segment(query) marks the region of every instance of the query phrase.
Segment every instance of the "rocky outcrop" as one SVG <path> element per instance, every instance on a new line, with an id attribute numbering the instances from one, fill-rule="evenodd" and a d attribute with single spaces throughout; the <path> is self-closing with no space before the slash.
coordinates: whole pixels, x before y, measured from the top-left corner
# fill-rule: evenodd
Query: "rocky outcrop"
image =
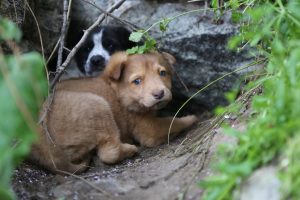
<path id="1" fill-rule="evenodd" d="M 162 33 L 157 25 L 149 33 L 158 40 L 160 48 L 174 55 L 177 59 L 176 69 L 182 79 L 189 89 L 187 92 L 177 79 L 175 79 L 174 90 L 174 94 L 177 99 L 186 99 L 200 89 L 214 80 L 229 72 L 231 72 L 244 65 L 250 62 L 252 58 L 248 55 L 246 51 L 238 53 L 228 50 L 227 43 L 230 37 L 238 33 L 238 27 L 230 22 L 230 13 L 225 13 L 221 20 L 222 23 L 214 23 L 214 16 L 213 12 L 208 12 L 204 15 L 203 10 L 177 18 L 170 23 L 166 32 Z M 164 3 L 167 1 L 150 1 L 140 0 L 138 1 L 129 1 L 114 13 L 121 18 L 145 29 L 157 21 L 167 17 L 171 17 L 181 13 L 196 9 L 200 9 L 204 6 L 193 3 Z M 244 73 L 233 73 L 233 74 L 221 80 L 195 97 L 194 103 L 205 107 L 211 109 L 218 105 L 225 105 L 224 92 L 229 91 L 241 78 Z M 98 0 L 98 4 L 104 8 L 109 7 L 114 1 L 109 2 Z M 92 19 L 96 19 L 99 13 L 96 14 L 90 11 L 84 18 Z M 80 5 L 81 11 L 87 10 L 89 5 L 85 5 L 81 1 Z M 74 9 L 76 18 L 83 18 L 83 12 L 79 13 Z M 110 20 L 106 23 L 117 23 L 116 21 Z M 96 10 L 93 7 L 88 9 Z"/>
<path id="2" fill-rule="evenodd" d="M 170 23 L 168 29 L 165 33 L 160 32 L 156 25 L 149 33 L 156 38 L 161 49 L 174 55 L 177 59 L 176 70 L 181 78 L 187 86 L 190 91 L 186 91 L 178 79 L 174 78 L 174 93 L 175 99 L 183 101 L 203 87 L 219 77 L 240 67 L 250 62 L 252 58 L 248 56 L 247 51 L 236 53 L 227 49 L 227 43 L 230 37 L 238 32 L 238 27 L 230 22 L 230 13 L 225 13 L 220 23 L 214 23 L 214 13 L 208 12 L 204 15 L 203 11 L 199 11 L 182 16 L 177 18 Z M 184 12 L 196 9 L 203 8 L 203 5 L 192 3 L 182 3 L 182 1 L 154 1 L 138 0 L 132 1 L 128 0 L 113 14 L 142 28 L 147 28 L 157 21 L 167 17 L 171 17 Z M 33 10 L 37 18 L 42 34 L 43 42 L 46 56 L 49 55 L 59 37 L 61 25 L 61 19 L 62 1 L 49 0 L 45 1 L 39 0 L 31 0 L 29 3 Z M 25 10 L 23 0 L 3 0 L 0 5 L 1 12 L 6 13 L 7 16 L 16 21 L 21 26 L 24 33 L 24 41 L 21 45 L 25 51 L 34 49 L 40 51 L 40 42 L 36 25 L 30 12 Z M 244 73 L 233 73 L 205 90 L 196 96 L 192 104 L 210 109 L 218 105 L 225 105 L 224 92 L 229 91 L 242 77 Z M 72 10 L 72 19 L 71 30 L 75 29 L 84 29 L 94 22 L 99 15 L 99 11 L 94 7 L 81 0 L 74 0 Z M 106 1 L 102 0 L 98 0 L 94 2 L 100 7 L 106 9 L 116 2 L 116 0 Z M 109 17 L 104 23 L 113 24 L 118 23 Z M 15 2 L 16 10 L 14 9 L 13 2 Z"/>
<path id="3" fill-rule="evenodd" d="M 22 43 L 19 44 L 23 52 L 35 50 L 41 52 L 41 47 L 39 35 L 37 25 L 34 19 L 34 15 L 36 18 L 41 32 L 41 34 L 46 57 L 50 54 L 60 35 L 61 26 L 62 22 L 62 1 L 50 0 L 27 0 L 28 4 L 27 5 L 25 0 L 4 0 L 0 2 L 0 12 L 3 16 L 8 18 L 14 21 L 21 29 L 23 33 Z M 34 14 L 30 13 L 29 6 Z"/>

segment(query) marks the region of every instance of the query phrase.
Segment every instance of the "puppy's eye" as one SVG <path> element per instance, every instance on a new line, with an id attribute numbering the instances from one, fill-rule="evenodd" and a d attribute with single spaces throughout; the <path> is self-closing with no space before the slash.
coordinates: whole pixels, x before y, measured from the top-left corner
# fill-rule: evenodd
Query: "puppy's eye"
<path id="1" fill-rule="evenodd" d="M 113 43 L 112 45 L 111 43 L 108 47 L 109 50 L 112 50 L 114 47 Z"/>
<path id="2" fill-rule="evenodd" d="M 85 46 L 86 50 L 88 50 L 88 51 L 92 49 L 94 45 L 93 42 L 89 42 L 91 41 L 87 42 Z"/>
<path id="3" fill-rule="evenodd" d="M 136 79 L 132 82 L 136 85 L 142 84 L 140 83 L 143 81 L 139 78 Z"/>
<path id="4" fill-rule="evenodd" d="M 166 71 L 163 70 L 159 72 L 159 75 L 164 77 L 165 76 L 167 75 Z"/>

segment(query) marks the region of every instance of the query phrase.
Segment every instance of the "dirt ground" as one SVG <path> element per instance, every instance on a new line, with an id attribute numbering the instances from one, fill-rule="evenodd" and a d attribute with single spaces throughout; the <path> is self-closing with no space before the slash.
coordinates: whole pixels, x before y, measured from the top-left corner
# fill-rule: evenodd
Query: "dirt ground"
<path id="1" fill-rule="evenodd" d="M 13 188 L 18 198 L 22 200 L 33 199 L 96 199 L 103 200 L 110 199 L 131 200 L 135 199 L 150 200 L 191 199 L 198 199 L 201 195 L 201 190 L 196 183 L 211 172 L 208 166 L 211 143 L 216 131 L 215 127 L 220 119 L 216 118 L 200 122 L 193 128 L 174 140 L 167 144 L 154 148 L 140 148 L 139 154 L 133 158 L 126 160 L 119 164 L 111 166 L 105 165 L 94 159 L 93 166 L 85 173 L 75 176 L 76 175 L 65 176 L 49 174 L 35 166 L 25 163 L 16 170 L 13 182 Z"/>

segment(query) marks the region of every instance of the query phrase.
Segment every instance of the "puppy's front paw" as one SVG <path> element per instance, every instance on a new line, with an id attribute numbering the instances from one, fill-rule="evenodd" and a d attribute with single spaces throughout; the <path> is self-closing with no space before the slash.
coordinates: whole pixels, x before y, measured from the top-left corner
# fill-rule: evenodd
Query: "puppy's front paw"
<path id="1" fill-rule="evenodd" d="M 181 118 L 185 123 L 187 126 L 190 126 L 198 121 L 198 117 L 195 115 L 189 115 Z"/>
<path id="2" fill-rule="evenodd" d="M 123 159 L 132 157 L 134 155 L 138 152 L 138 150 L 136 146 L 134 145 L 129 144 L 125 143 L 124 142 L 121 146 L 121 152 Z"/>

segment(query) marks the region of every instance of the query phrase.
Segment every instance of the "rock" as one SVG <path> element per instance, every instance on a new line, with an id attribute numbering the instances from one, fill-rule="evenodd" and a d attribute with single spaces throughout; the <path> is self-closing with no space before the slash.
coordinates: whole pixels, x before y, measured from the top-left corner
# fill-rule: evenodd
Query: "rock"
<path id="1" fill-rule="evenodd" d="M 58 40 L 60 33 L 62 21 L 62 1 L 50 0 L 27 0 L 28 4 L 32 10 L 38 22 L 41 33 L 46 57 L 49 56 L 53 48 Z M 23 52 L 35 50 L 41 52 L 41 47 L 39 35 L 36 23 L 32 14 L 26 5 L 25 0 L 5 0 L 0 2 L 0 10 L 2 15 L 14 21 L 19 27 L 22 30 L 23 34 L 22 42 L 19 44 Z"/>
<path id="2" fill-rule="evenodd" d="M 197 91 L 223 75 L 249 63 L 252 59 L 245 50 L 240 53 L 236 53 L 227 49 L 227 43 L 230 37 L 238 33 L 238 27 L 230 22 L 230 13 L 225 13 L 220 21 L 223 23 L 217 24 L 213 22 L 214 17 L 213 12 L 209 12 L 203 17 L 204 12 L 200 12 L 193 13 L 177 18 L 170 23 L 166 32 L 162 34 L 157 26 L 150 31 L 150 34 L 158 40 L 161 49 L 174 55 L 177 59 L 176 70 L 181 78 L 189 89 L 188 93 L 176 78 L 174 88 L 174 96 L 178 99 L 185 100 Z M 165 3 L 167 1 L 156 1 L 134 0 L 126 2 L 126 5 L 122 5 L 114 14 L 125 20 L 145 29 L 154 23 L 164 18 L 174 16 L 181 13 L 192 10 L 202 8 L 199 4 L 189 3 Z M 245 72 L 241 73 L 234 73 L 211 86 L 196 96 L 193 102 L 206 108 L 211 109 L 218 105 L 223 105 L 227 103 L 224 97 L 224 93 L 232 88 L 241 78 Z M 95 15 L 93 11 L 88 11 L 92 14 L 86 13 L 79 13 L 74 10 L 74 16 L 82 19 L 84 14 L 86 19 L 96 19 L 99 14 Z M 106 9 L 110 5 L 106 1 L 98 0 L 97 3 Z M 110 20 L 106 23 L 118 23 L 114 20 Z M 115 0 L 109 1 L 112 5 Z"/>
<path id="3" fill-rule="evenodd" d="M 277 176 L 277 170 L 275 166 L 267 166 L 269 167 L 264 167 L 259 169 L 254 172 L 242 186 L 240 196 L 241 197 L 237 199 L 244 200 L 280 200 L 280 182 L 278 177 Z"/>
<path id="4" fill-rule="evenodd" d="M 24 23 L 26 14 L 26 7 L 25 0 L 2 0 L 4 1 L 0 1 L 0 12 L 2 16 L 10 19 L 20 26 Z M 31 1 L 28 1 L 30 5 L 31 3 L 32 5 Z"/>

